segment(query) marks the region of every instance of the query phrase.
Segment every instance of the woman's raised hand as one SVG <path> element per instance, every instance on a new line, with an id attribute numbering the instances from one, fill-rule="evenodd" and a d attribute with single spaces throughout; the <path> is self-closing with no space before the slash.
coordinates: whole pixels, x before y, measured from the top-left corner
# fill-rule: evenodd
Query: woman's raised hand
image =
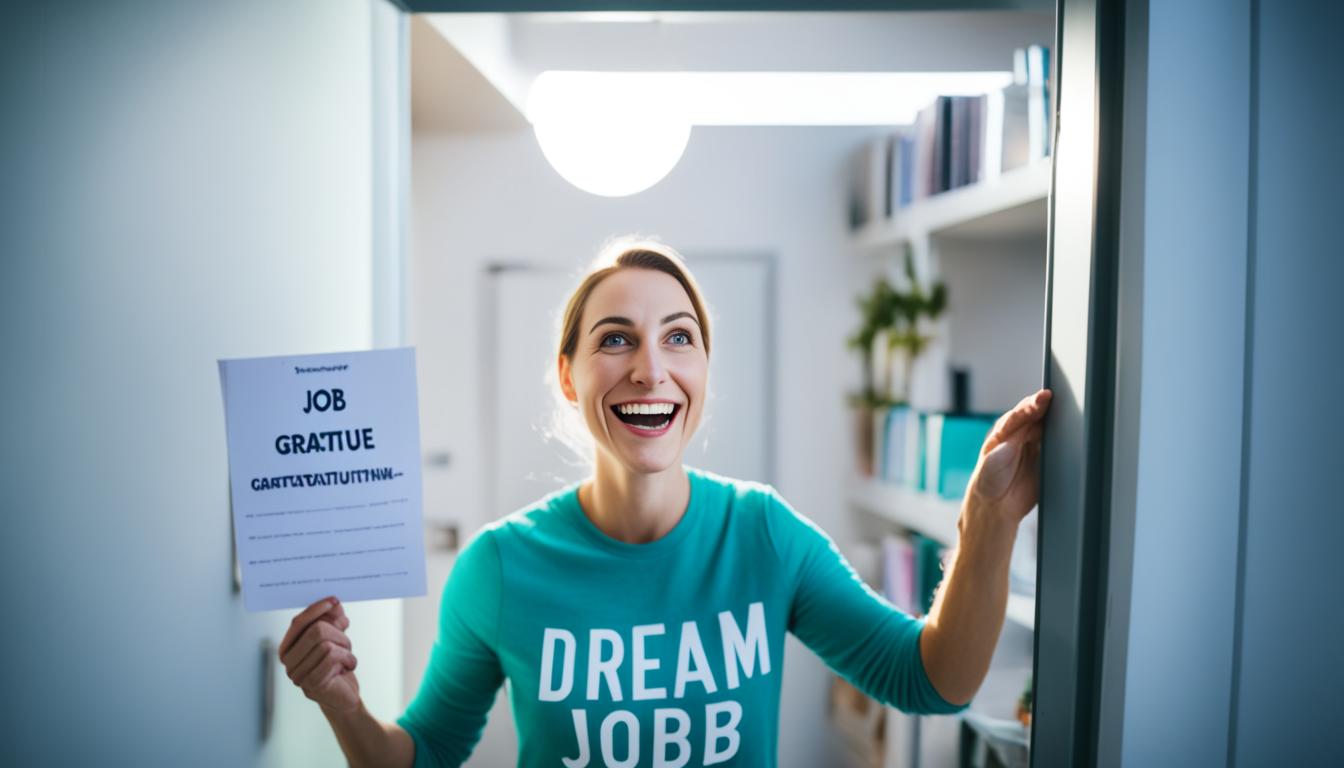
<path id="1" fill-rule="evenodd" d="M 983 444 L 978 462 L 969 483 L 964 504 L 971 519 L 984 519 L 1016 525 L 1031 511 L 1038 501 L 1039 456 L 1045 416 L 1052 398 L 1051 390 L 1043 389 L 1026 397 L 996 422 Z"/>
<path id="2" fill-rule="evenodd" d="M 351 643 L 345 632 L 350 622 L 338 600 L 333 596 L 316 601 L 295 616 L 279 647 L 278 654 L 291 681 L 303 690 L 308 698 L 339 712 L 352 712 L 360 706 L 359 686 L 353 671 L 357 663 Z"/>

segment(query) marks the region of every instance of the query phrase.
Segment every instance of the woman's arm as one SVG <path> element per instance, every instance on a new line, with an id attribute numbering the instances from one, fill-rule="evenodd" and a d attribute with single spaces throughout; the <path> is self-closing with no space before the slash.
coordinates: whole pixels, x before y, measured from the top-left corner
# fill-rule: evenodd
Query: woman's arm
<path id="1" fill-rule="evenodd" d="M 439 636 L 432 648 L 420 686 L 404 713 L 394 721 L 398 730 L 412 741 L 416 765 L 460 766 L 469 758 L 480 738 L 504 676 L 497 650 L 499 633 L 499 613 L 502 600 L 502 563 L 492 527 L 488 526 L 477 533 L 457 555 L 440 599 Z M 367 720 L 355 727 L 371 734 Z"/>
<path id="2" fill-rule="evenodd" d="M 788 629 L 823 660 L 829 668 L 874 699 L 913 714 L 952 714 L 966 707 L 946 701 L 927 677 L 919 646 L 925 622 L 900 609 L 868 585 L 842 555 L 832 539 L 813 522 L 799 513 L 770 486 L 764 497 L 765 527 L 780 564 L 780 573 L 792 580 Z"/>
<path id="3" fill-rule="evenodd" d="M 342 712 L 323 705 L 322 710 L 336 735 L 338 741 L 352 768 L 363 768 L 367 766 L 395 766 L 399 768 L 411 768 L 414 763 L 415 749 L 412 737 L 403 729 L 394 723 L 385 723 L 374 718 L 361 702 L 356 710 L 349 712 Z"/>
<path id="4" fill-rule="evenodd" d="M 964 500 L 958 525 L 959 537 L 947 574 L 930 610 L 920 641 L 920 651 L 929 681 L 947 701 L 959 704 L 969 702 L 984 680 L 1003 625 L 1007 602 L 1010 559 L 1019 524 L 1036 504 L 1038 495 L 1039 455 L 1043 421 L 1052 395 L 1047 389 L 1026 398 L 997 422 L 984 444 Z"/>

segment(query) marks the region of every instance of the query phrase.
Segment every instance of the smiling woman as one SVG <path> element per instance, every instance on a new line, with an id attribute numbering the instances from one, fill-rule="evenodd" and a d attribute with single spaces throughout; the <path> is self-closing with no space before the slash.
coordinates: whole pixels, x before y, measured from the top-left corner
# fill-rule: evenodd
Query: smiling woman
<path id="1" fill-rule="evenodd" d="M 702 419 L 708 375 L 708 319 L 699 287 L 676 252 L 660 242 L 626 240 L 613 241 L 601 254 L 567 304 L 562 321 L 557 368 L 559 388 L 567 404 L 581 415 L 593 443 L 594 479 L 578 491 L 595 525 L 615 537 L 643 543 L 657 539 L 677 522 L 688 485 L 680 460 Z M 627 494 L 637 487 L 644 501 L 631 508 Z M 668 413 L 651 413 L 656 406 L 660 411 L 670 406 Z"/>
<path id="2" fill-rule="evenodd" d="M 698 285 L 675 250 L 654 241 L 624 239 L 610 244 L 588 271 L 564 307 L 554 368 L 555 391 L 593 472 L 486 526 L 458 553 L 440 602 L 440 634 L 417 694 L 395 724 L 377 722 L 364 709 L 348 670 L 315 693 L 343 744 L 382 763 L 459 766 L 475 748 L 498 689 L 506 680 L 518 736 L 519 766 L 777 765 L 785 635 L 792 633 L 837 673 L 879 701 L 913 713 L 952 713 L 964 709 L 983 678 L 1004 614 L 1007 558 L 1016 524 L 1035 502 L 1035 456 L 1047 396 L 1028 398 L 1003 418 L 987 440 L 961 515 L 961 546 L 929 616 L 915 619 L 866 586 L 826 533 L 797 511 L 770 485 L 683 465 L 683 452 L 702 420 L 706 400 L 711 321 Z M 342 628 L 326 628 L 339 658 L 354 669 Z"/>
<path id="3" fill-rule="evenodd" d="M 612 432 L 653 438 L 676 432 L 679 456 L 701 422 L 708 388 L 707 376 L 712 322 L 700 287 L 675 250 L 659 242 L 628 237 L 612 240 L 595 259 L 569 299 L 560 318 L 556 366 L 551 370 L 551 392 L 558 398 L 551 433 L 587 463 L 601 463 L 616 447 L 611 440 Z M 596 402 L 583 402 L 578 391 L 589 391 L 589 382 L 607 382 L 609 389 L 615 376 L 629 379 Z M 671 419 L 650 420 L 636 415 L 657 403 L 672 404 Z M 623 366 L 646 367 L 622 373 Z M 646 380 L 651 375 L 665 379 L 660 383 Z M 658 305 L 648 303 L 656 296 Z"/>

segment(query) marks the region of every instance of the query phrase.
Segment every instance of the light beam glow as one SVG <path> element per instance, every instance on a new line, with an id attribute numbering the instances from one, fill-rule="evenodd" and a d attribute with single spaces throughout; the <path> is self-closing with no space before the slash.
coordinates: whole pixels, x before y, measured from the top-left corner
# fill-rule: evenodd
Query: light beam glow
<path id="1" fill-rule="evenodd" d="M 812 126 L 911 125 L 918 110 L 940 95 L 981 95 L 1011 84 L 1011 72 L 614 72 L 546 71 L 536 78 L 528 95 L 526 115 L 549 162 L 568 182 L 600 196 L 632 195 L 656 184 L 677 164 L 688 142 L 691 126 Z"/>

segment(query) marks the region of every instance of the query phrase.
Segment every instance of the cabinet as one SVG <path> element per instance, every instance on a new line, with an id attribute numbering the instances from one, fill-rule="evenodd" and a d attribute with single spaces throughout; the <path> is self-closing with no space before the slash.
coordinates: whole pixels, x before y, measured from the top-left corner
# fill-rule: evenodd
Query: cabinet
<path id="1" fill-rule="evenodd" d="M 863 261 L 859 271 L 866 284 L 881 273 L 894 283 L 903 283 L 902 256 L 908 244 L 922 280 L 942 279 L 948 290 L 948 308 L 932 329 L 934 340 L 914 367 L 910 392 L 911 406 L 936 412 L 951 406 L 947 373 L 952 366 L 970 372 L 969 410 L 1002 413 L 1040 386 L 1043 367 L 1048 201 L 1052 169 L 1048 158 L 973 184 L 924 198 L 854 232 L 854 243 Z M 1013 719 L 1017 700 L 1032 669 L 1034 598 L 1028 593 L 1034 581 L 1035 511 L 1019 531 L 1007 616 L 988 676 L 969 710 L 991 718 Z M 857 474 L 849 482 L 848 500 L 865 543 L 877 544 L 884 534 L 912 530 L 951 546 L 955 545 L 960 503 Z M 916 717 L 888 709 L 885 765 L 889 768 L 957 766 L 961 717 Z"/>

